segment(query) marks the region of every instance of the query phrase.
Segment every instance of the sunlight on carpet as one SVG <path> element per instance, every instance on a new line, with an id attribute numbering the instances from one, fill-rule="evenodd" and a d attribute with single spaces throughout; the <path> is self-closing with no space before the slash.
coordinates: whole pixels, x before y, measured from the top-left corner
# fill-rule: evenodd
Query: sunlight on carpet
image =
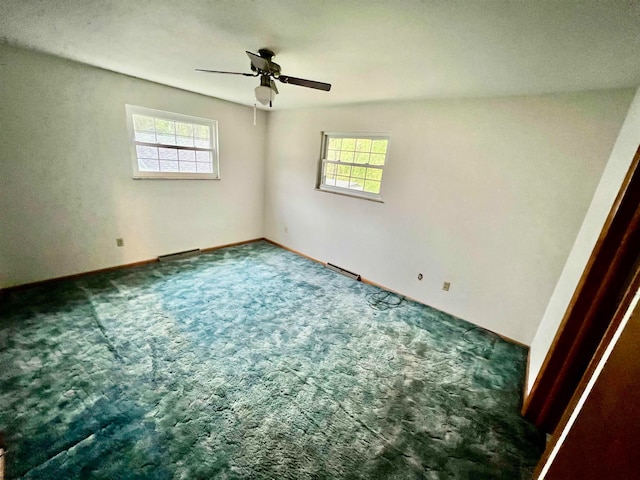
<path id="1" fill-rule="evenodd" d="M 408 300 L 384 312 L 371 308 L 366 297 L 380 289 L 345 277 L 266 242 L 255 242 L 169 263 L 154 264 L 11 293 L 0 306 L 0 427 L 8 447 L 6 470 L 7 479 L 440 479 L 529 479 L 544 446 L 543 436 L 519 416 L 526 350 L 459 319 Z"/>

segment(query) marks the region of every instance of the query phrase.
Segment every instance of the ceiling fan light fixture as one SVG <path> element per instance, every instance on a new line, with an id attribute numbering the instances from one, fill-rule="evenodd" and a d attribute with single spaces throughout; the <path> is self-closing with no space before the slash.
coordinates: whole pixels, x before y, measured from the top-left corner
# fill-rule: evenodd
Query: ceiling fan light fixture
<path id="1" fill-rule="evenodd" d="M 212 73 L 229 74 L 260 78 L 260 85 L 255 88 L 255 100 L 263 105 L 271 107 L 276 94 L 279 94 L 276 84 L 275 79 L 285 84 L 295 85 L 325 91 L 330 91 L 332 84 L 282 75 L 280 66 L 271 60 L 274 55 L 273 51 L 266 49 L 259 49 L 259 55 L 246 51 L 251 63 L 250 68 L 252 73 L 235 72 L 227 71 L 215 70 L 195 69 L 198 71 Z"/>
<path id="2" fill-rule="evenodd" d="M 268 86 L 259 85 L 255 89 L 255 96 L 257 101 L 266 106 L 273 100 L 273 90 Z"/>

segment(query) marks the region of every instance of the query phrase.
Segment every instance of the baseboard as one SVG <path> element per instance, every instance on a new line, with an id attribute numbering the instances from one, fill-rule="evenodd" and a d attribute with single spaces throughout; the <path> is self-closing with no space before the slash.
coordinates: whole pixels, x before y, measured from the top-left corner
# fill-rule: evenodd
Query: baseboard
<path id="1" fill-rule="evenodd" d="M 525 381 L 523 389 L 523 396 L 521 408 L 521 412 L 524 408 L 525 402 L 526 402 L 528 397 L 529 391 L 528 387 L 530 367 L 531 357 L 531 350 L 529 349 L 527 354 L 527 358 L 525 374 Z"/>
<path id="2" fill-rule="evenodd" d="M 395 294 L 417 303 L 432 308 L 436 308 L 421 301 L 389 288 L 383 285 L 361 276 L 360 281 L 367 284 L 377 287 Z M 325 266 L 327 262 L 322 261 L 279 243 L 268 238 L 264 238 L 264 240 L 274 245 Z M 510 338 L 486 328 L 469 322 L 476 326 L 485 330 L 497 336 L 505 341 L 519 346 L 526 349 L 529 351 L 529 346 L 518 341 Z M 449 315 L 459 318 L 455 315 L 439 309 L 438 310 Z"/>
<path id="3" fill-rule="evenodd" d="M 230 243 L 212 247 L 203 248 L 199 249 L 204 253 L 215 251 L 220 249 L 248 244 L 260 241 L 267 240 L 263 237 L 262 237 L 241 241 Z"/>
<path id="4" fill-rule="evenodd" d="M 385 286 L 362 277 L 361 280 L 364 284 L 365 283 L 372 285 L 408 299 L 421 305 L 427 306 L 431 308 L 436 308 L 429 305 L 424 302 L 409 296 L 405 295 L 400 292 L 396 291 Z M 478 327 L 489 332 L 505 341 L 519 346 L 528 350 L 529 350 L 529 346 L 520 342 L 481 326 L 467 320 L 462 319 Z M 461 318 L 453 314 L 440 309 L 436 309 L 442 312 L 457 318 Z"/>
<path id="5" fill-rule="evenodd" d="M 104 268 L 40 281 L 2 288 L 0 288 L 0 300 L 2 295 L 11 292 L 38 286 L 46 285 L 61 281 L 71 280 L 99 273 L 103 273 L 141 266 L 158 262 L 158 258 Z M 211 252 L 220 249 L 252 243 L 259 241 L 265 241 L 290 252 L 320 264 L 325 265 L 327 263 L 265 237 L 261 237 L 253 239 L 225 244 L 201 249 L 203 253 Z M 372 281 L 362 276 L 361 281 L 401 296 L 422 305 L 433 307 L 421 301 L 403 294 L 378 283 Z M 477 326 L 490 332 L 508 342 L 529 349 L 529 346 L 483 327 Z M 456 316 L 448 312 L 443 311 L 449 315 Z M 528 373 L 528 363 L 527 365 L 527 375 Z"/>
<path id="6" fill-rule="evenodd" d="M 35 287 L 48 285 L 63 281 L 72 280 L 77 279 L 96 274 L 137 267 L 157 262 L 157 258 L 146 260 L 99 269 L 63 276 L 12 286 L 0 289 L 0 295 L 11 292 L 18 291 Z"/>
<path id="7" fill-rule="evenodd" d="M 305 254 L 299 251 L 286 246 L 282 244 L 265 237 L 263 240 L 285 250 L 320 264 L 325 265 L 325 262 L 323 262 L 315 258 Z"/>
<path id="8" fill-rule="evenodd" d="M 39 286 L 52 284 L 63 281 L 72 280 L 100 273 L 104 273 L 142 266 L 158 262 L 158 258 L 154 258 L 136 262 L 118 265 L 84 272 L 37 281 L 8 287 L 0 288 L 0 300 L 3 295 L 12 292 Z M 258 241 L 265 240 L 263 237 L 254 239 L 231 243 L 212 247 L 202 248 L 201 251 L 205 253 L 214 251 L 219 249 L 252 243 Z"/>

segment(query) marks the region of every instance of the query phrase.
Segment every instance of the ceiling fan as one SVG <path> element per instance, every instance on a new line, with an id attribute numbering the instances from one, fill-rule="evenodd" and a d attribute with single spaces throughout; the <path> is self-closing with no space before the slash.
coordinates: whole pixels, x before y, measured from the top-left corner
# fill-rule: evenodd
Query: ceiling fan
<path id="1" fill-rule="evenodd" d="M 234 72 L 213 70 L 195 69 L 200 72 L 217 73 L 239 75 L 251 77 L 260 77 L 260 84 L 255 90 L 256 99 L 262 104 L 271 106 L 275 95 L 279 93 L 274 79 L 286 84 L 296 85 L 326 91 L 331 90 L 331 84 L 316 81 L 293 77 L 281 74 L 281 66 L 272 61 L 275 54 L 270 50 L 266 49 L 259 49 L 258 55 L 248 51 L 246 51 L 251 63 L 250 68 L 253 73 Z"/>

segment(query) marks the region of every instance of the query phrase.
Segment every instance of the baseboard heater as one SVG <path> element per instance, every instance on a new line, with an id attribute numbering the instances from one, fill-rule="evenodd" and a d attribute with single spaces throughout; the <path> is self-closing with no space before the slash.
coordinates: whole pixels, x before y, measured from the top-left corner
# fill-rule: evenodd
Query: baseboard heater
<path id="1" fill-rule="evenodd" d="M 194 250 L 189 250 L 175 253 L 158 256 L 158 261 L 162 262 L 180 259 L 186 258 L 198 255 L 201 253 L 201 249 L 192 249 Z"/>
<path id="2" fill-rule="evenodd" d="M 331 270 L 344 275 L 352 279 L 359 281 L 361 280 L 361 275 L 347 270 L 343 268 L 330 263 L 326 263 L 326 267 Z"/>

